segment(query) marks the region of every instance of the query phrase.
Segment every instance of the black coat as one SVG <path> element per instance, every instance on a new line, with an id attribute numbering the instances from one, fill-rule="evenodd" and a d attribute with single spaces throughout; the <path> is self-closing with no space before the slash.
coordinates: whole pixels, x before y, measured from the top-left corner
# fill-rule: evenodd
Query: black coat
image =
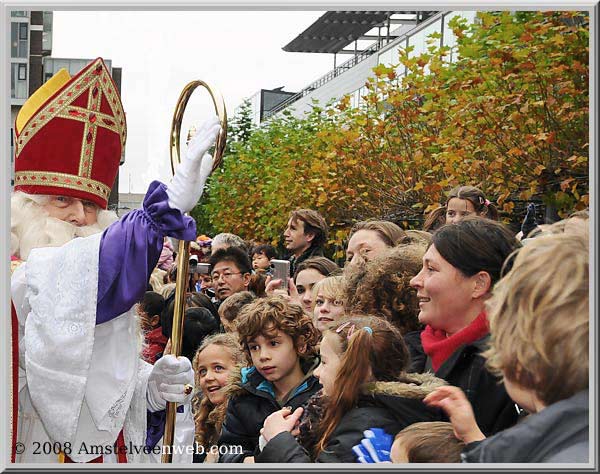
<path id="1" fill-rule="evenodd" d="M 290 275 L 293 276 L 299 264 L 308 259 L 308 258 L 317 257 L 317 256 L 322 257 L 324 256 L 322 247 L 315 247 L 311 246 L 299 256 L 297 258 L 293 256 L 289 257 L 290 265 Z"/>
<path id="2" fill-rule="evenodd" d="M 474 463 L 587 463 L 589 456 L 589 391 L 585 390 L 569 398 L 550 405 L 537 413 L 524 418 L 518 425 L 495 435 L 480 442 L 467 445 L 462 455 L 463 462 Z"/>
<path id="3" fill-rule="evenodd" d="M 229 397 L 227 411 L 218 443 L 219 447 L 230 446 L 232 453 L 220 454 L 219 463 L 242 463 L 245 457 L 254 456 L 257 450 L 260 431 L 266 418 L 272 413 L 279 410 L 285 406 L 289 406 L 293 410 L 305 404 L 311 396 L 321 389 L 318 379 L 311 374 L 319 362 L 318 358 L 305 361 L 302 365 L 303 370 L 306 375 L 305 379 L 291 396 L 280 404 L 273 395 L 263 388 L 266 381 L 255 368 L 243 369 L 238 379 L 231 382 L 227 390 Z M 238 446 L 243 449 L 240 454 Z"/>
<path id="4" fill-rule="evenodd" d="M 478 340 L 460 347 L 435 371 L 435 375 L 452 385 L 459 387 L 464 391 L 473 408 L 476 420 L 482 432 L 488 436 L 515 425 L 519 416 L 515 403 L 511 400 L 500 380 L 485 368 L 485 359 L 480 355 L 487 347 L 489 335 Z M 420 338 L 420 332 L 412 332 L 404 336 L 411 355 L 411 372 L 422 373 L 427 371 L 428 356 L 424 352 Z"/>
<path id="5" fill-rule="evenodd" d="M 380 428 L 393 436 L 410 424 L 427 421 L 439 421 L 442 415 L 440 411 L 429 408 L 422 403 L 422 399 L 437 387 L 445 383 L 429 374 L 408 374 L 403 382 L 379 382 L 367 385 L 368 389 L 360 398 L 357 406 L 345 414 L 330 436 L 325 449 L 317 457 L 313 462 L 333 463 L 356 463 L 357 459 L 351 449 L 364 438 L 363 431 L 373 428 Z M 255 457 L 255 462 L 288 463 L 309 463 L 313 461 L 307 450 L 287 431 L 272 438 L 266 445 L 260 455 Z"/>

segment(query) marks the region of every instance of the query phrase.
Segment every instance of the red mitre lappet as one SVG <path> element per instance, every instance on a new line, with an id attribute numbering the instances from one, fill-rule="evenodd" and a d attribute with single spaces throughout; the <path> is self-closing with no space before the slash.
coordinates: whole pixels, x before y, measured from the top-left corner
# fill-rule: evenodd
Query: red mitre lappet
<path id="1" fill-rule="evenodd" d="M 116 175 L 126 139 L 126 121 L 121 101 L 115 84 L 102 58 L 97 58 L 76 75 L 65 83 L 36 109 L 21 128 L 17 117 L 15 147 L 15 190 L 32 194 L 61 195 L 92 201 L 105 210 Z"/>

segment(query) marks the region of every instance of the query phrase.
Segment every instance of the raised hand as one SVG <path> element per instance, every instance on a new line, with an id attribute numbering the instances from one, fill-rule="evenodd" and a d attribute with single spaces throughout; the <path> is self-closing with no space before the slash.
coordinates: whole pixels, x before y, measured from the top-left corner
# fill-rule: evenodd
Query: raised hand
<path id="1" fill-rule="evenodd" d="M 182 212 L 189 212 L 195 206 L 202 195 L 206 181 L 212 170 L 213 162 L 212 156 L 206 152 L 214 144 L 218 134 L 221 129 L 218 117 L 214 116 L 203 123 L 196 134 L 189 143 L 185 156 L 177 168 L 171 182 L 167 188 L 167 194 L 169 198 L 169 206 Z"/>
<path id="2" fill-rule="evenodd" d="M 449 417 L 454 429 L 455 436 L 466 443 L 483 440 L 485 436 L 480 430 L 476 422 L 472 406 L 464 393 L 460 388 L 452 386 L 443 386 L 438 388 L 426 396 L 422 401 L 427 405 L 441 408 Z"/>

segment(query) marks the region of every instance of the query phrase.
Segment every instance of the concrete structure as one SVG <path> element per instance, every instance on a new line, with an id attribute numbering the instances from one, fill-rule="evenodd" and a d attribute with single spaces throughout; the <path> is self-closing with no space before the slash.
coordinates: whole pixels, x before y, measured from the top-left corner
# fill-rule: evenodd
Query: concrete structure
<path id="1" fill-rule="evenodd" d="M 43 58 L 51 54 L 52 42 L 52 12 L 12 10 L 10 19 L 11 39 L 11 54 L 10 58 L 11 72 L 11 124 L 14 124 L 16 116 L 21 107 L 30 95 L 42 85 L 44 81 L 42 71 Z M 12 127 L 10 131 L 11 155 L 11 164 L 14 159 L 13 144 L 14 134 Z M 11 187 L 14 183 L 14 171 L 11 171 Z M 11 165 L 11 170 L 15 169 Z"/>
<path id="2" fill-rule="evenodd" d="M 322 106 L 331 101 L 336 101 L 347 94 L 351 94 L 351 105 L 356 107 L 362 105 L 362 96 L 366 94 L 365 84 L 368 78 L 374 76 L 372 69 L 379 64 L 393 65 L 398 63 L 398 50 L 410 46 L 415 47 L 410 56 L 417 56 L 428 49 L 428 36 L 436 31 L 442 36 L 434 41 L 436 45 L 454 45 L 456 40 L 448 24 L 451 18 L 458 15 L 474 22 L 476 11 L 454 11 L 452 12 L 427 12 L 430 16 L 422 15 L 423 12 L 391 12 L 383 24 L 377 25 L 371 31 L 358 37 L 376 40 L 362 50 L 357 48 L 357 39 L 353 40 L 355 45 L 353 57 L 348 61 L 338 66 L 328 73 L 310 84 L 297 94 L 271 111 L 273 116 L 288 108 L 298 118 L 312 109 L 314 99 Z M 308 40 L 323 39 L 332 40 L 326 36 L 307 36 L 306 32 L 323 20 L 324 16 L 297 38 Z M 386 35 L 373 36 L 373 30 L 381 29 L 385 24 L 390 31 Z M 352 53 L 352 50 L 339 49 L 335 54 Z M 400 75 L 406 73 L 401 65 L 396 72 Z M 390 29 L 390 24 L 401 24 L 396 29 Z M 343 42 L 336 43 L 338 49 Z M 319 52 L 316 47 L 313 52 Z M 332 53 L 333 49 L 325 51 Z"/>
<path id="3" fill-rule="evenodd" d="M 118 215 L 121 216 L 135 209 L 141 209 L 145 193 L 118 193 L 118 200 L 119 204 L 116 210 Z"/>
<path id="4" fill-rule="evenodd" d="M 283 86 L 278 88 L 270 90 L 266 89 L 262 89 L 247 99 L 250 103 L 252 111 L 252 121 L 255 126 L 257 126 L 262 122 L 272 115 L 274 110 L 291 97 L 295 96 L 296 92 L 291 92 L 283 91 Z M 237 106 L 234 112 L 234 116 L 240 112 L 241 106 Z"/>

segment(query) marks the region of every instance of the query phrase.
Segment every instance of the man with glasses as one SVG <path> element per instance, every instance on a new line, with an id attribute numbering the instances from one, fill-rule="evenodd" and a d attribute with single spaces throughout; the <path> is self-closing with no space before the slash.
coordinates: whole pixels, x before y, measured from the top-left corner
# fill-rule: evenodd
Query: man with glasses
<path id="1" fill-rule="evenodd" d="M 243 291 L 247 291 L 251 276 L 251 263 L 249 258 L 241 248 L 235 247 L 228 247 L 230 248 L 220 249 L 211 255 L 209 262 L 212 269 L 211 273 L 215 292 L 217 298 L 220 303 L 233 294 Z"/>

